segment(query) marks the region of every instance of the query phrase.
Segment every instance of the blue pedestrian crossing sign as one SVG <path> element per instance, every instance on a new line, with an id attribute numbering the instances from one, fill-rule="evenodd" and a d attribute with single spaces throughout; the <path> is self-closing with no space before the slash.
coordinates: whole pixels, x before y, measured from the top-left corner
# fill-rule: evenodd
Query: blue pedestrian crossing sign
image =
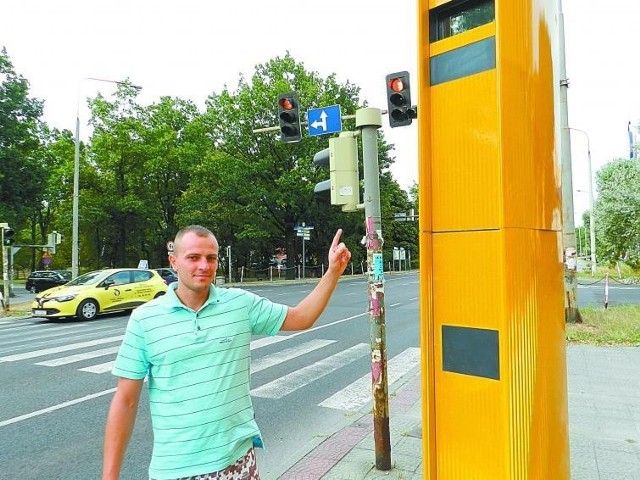
<path id="1" fill-rule="evenodd" d="M 342 131 L 340 104 L 331 106 L 307 110 L 307 118 L 309 135 L 314 136 L 332 133 L 336 133 Z"/>

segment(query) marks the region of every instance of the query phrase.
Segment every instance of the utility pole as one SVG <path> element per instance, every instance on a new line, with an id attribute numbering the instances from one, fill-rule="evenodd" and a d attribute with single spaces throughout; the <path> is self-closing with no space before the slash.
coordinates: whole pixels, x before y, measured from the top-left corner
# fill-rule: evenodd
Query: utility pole
<path id="1" fill-rule="evenodd" d="M 380 108 L 364 108 L 356 111 L 356 127 L 361 130 L 363 153 L 364 179 L 364 199 L 368 276 L 368 298 L 370 330 L 372 384 L 374 434 L 376 468 L 380 470 L 391 470 L 391 458 L 387 366 L 383 258 L 382 250 L 383 242 L 381 220 L 377 131 L 382 125 Z"/>
<path id="2" fill-rule="evenodd" d="M 562 11 L 561 0 L 559 0 L 559 53 L 560 95 L 560 117 L 561 173 L 563 216 L 562 229 L 564 263 L 565 313 L 565 321 L 572 323 L 582 323 L 581 315 L 577 307 L 577 262 L 576 241 L 574 217 L 572 172 L 571 142 L 568 115 L 567 92 L 569 83 L 567 78 L 566 70 L 564 26 L 564 19 Z"/>
<path id="3" fill-rule="evenodd" d="M 2 245 L 3 263 L 3 277 L 4 299 L 4 309 L 7 313 L 10 309 L 10 300 L 9 279 L 8 270 L 9 272 L 8 252 L 11 247 L 5 246 L 5 228 L 9 228 L 8 223 L 0 223 L 0 240 Z"/>
<path id="4" fill-rule="evenodd" d="M 368 300 L 370 331 L 373 412 L 376 469 L 387 471 L 391 469 L 391 458 L 385 316 L 383 244 L 381 217 L 377 132 L 382 125 L 382 110 L 375 108 L 361 108 L 355 114 L 356 126 L 362 139 L 364 182 L 364 202 L 368 275 Z M 330 165 L 330 179 L 316 184 L 314 193 L 330 190 L 331 205 L 340 205 L 344 212 L 353 212 L 362 207 L 359 203 L 358 153 L 355 132 L 341 132 L 338 137 L 329 139 L 329 147 L 316 153 L 313 159 L 314 165 Z M 393 99 L 389 105 L 394 108 L 390 114 L 393 118 L 392 126 L 409 125 L 415 116 L 415 109 L 410 103 L 408 71 L 390 76 L 394 87 L 387 87 L 388 93 Z M 281 139 L 286 142 L 300 142 L 297 98 L 290 94 L 282 94 L 277 101 L 280 114 L 280 127 L 270 127 L 253 130 L 254 133 L 281 130 Z M 337 132 L 337 130 L 317 132 L 313 135 Z M 284 112 L 286 105 L 285 99 L 289 99 L 289 110 Z M 329 122 L 323 109 L 325 125 Z M 296 227 L 297 230 L 305 228 L 310 230 L 314 227 Z M 354 116 L 342 116 L 341 119 L 350 119 Z"/>

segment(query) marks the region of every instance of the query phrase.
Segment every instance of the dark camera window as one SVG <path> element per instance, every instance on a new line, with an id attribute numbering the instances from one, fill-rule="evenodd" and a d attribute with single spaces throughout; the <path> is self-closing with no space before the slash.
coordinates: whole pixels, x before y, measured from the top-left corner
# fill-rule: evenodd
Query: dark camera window
<path id="1" fill-rule="evenodd" d="M 466 1 L 451 2 L 431 11 L 430 26 L 430 41 L 433 42 L 459 34 L 480 26 L 491 22 L 495 20 L 495 5 L 494 0 L 470 0 Z"/>

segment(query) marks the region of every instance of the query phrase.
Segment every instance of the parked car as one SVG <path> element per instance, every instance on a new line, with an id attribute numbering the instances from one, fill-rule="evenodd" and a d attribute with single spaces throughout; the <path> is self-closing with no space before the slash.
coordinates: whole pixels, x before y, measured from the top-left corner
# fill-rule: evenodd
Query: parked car
<path id="1" fill-rule="evenodd" d="M 38 293 L 47 289 L 65 284 L 72 279 L 72 274 L 70 271 L 62 270 L 42 270 L 38 271 L 32 271 L 25 283 L 25 288 L 32 293 Z"/>
<path id="2" fill-rule="evenodd" d="M 90 272 L 76 278 L 65 285 L 53 288 L 38 294 L 32 304 L 32 312 L 33 316 L 49 318 L 76 317 L 82 320 L 91 320 L 98 314 L 124 310 L 130 310 L 165 293 L 167 289 L 167 285 L 157 272 L 152 270 L 127 268 L 128 269 L 109 269 Z"/>
<path id="3" fill-rule="evenodd" d="M 158 268 L 154 271 L 158 272 L 165 282 L 168 285 L 174 282 L 178 281 L 177 273 L 171 268 Z"/>

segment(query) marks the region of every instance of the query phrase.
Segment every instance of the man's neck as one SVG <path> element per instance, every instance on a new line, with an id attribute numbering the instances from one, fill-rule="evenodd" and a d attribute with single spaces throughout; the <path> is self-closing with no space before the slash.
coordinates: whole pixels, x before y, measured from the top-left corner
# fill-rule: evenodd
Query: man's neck
<path id="1" fill-rule="evenodd" d="M 206 302 L 209 296 L 209 289 L 204 291 L 200 292 L 193 291 L 186 288 L 183 288 L 179 285 L 174 292 L 183 305 L 197 312 Z"/>

